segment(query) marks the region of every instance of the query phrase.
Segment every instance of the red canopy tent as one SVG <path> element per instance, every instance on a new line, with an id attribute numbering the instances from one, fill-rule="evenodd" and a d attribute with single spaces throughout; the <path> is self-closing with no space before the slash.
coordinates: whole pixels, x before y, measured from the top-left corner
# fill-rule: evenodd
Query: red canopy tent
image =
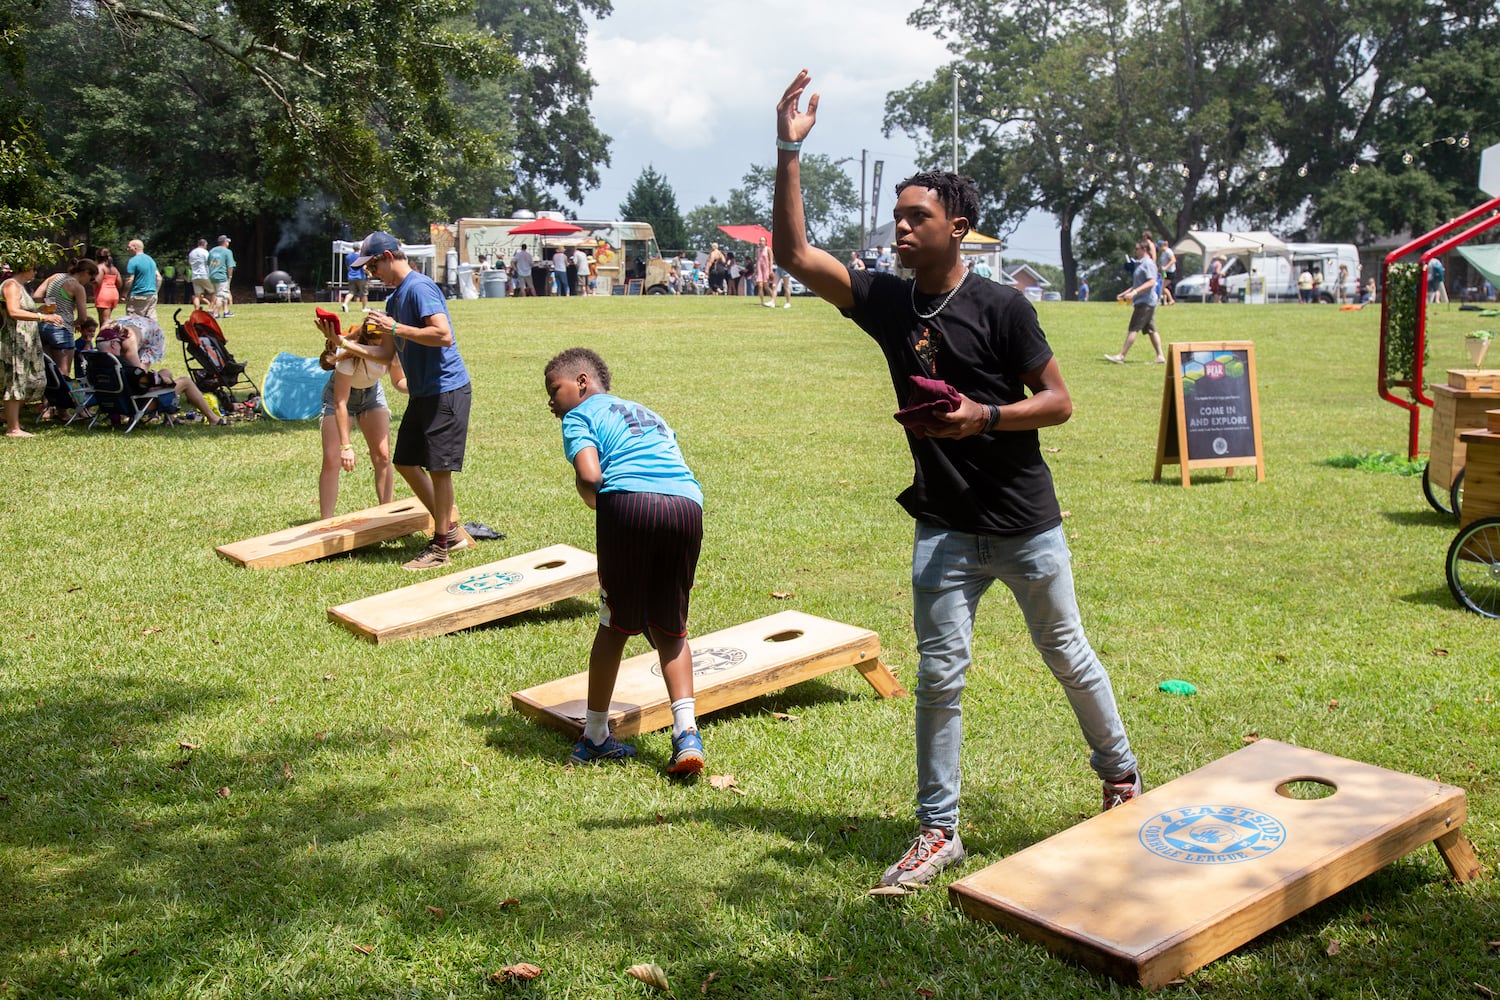
<path id="1" fill-rule="evenodd" d="M 757 244 L 763 239 L 769 244 L 772 238 L 771 232 L 759 224 L 749 225 L 723 225 L 716 227 L 721 231 L 727 234 L 730 238 L 752 244 Z"/>
<path id="2" fill-rule="evenodd" d="M 508 232 L 512 235 L 558 236 L 585 232 L 583 228 L 564 221 L 546 218 L 537 218 L 512 228 Z"/>

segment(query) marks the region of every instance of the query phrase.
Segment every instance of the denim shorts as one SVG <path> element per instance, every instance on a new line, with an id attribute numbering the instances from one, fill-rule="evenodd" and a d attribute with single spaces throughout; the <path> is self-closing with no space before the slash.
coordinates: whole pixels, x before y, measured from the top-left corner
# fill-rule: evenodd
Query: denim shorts
<path id="1" fill-rule="evenodd" d="M 75 349 L 75 342 L 73 333 L 60 324 L 42 321 L 38 323 L 39 336 L 43 347 L 48 349 L 62 351 Z"/>
<path id="2" fill-rule="evenodd" d="M 356 418 L 368 411 L 379 409 L 389 409 L 381 381 L 365 389 L 350 388 L 347 406 L 349 415 Z M 333 379 L 331 377 L 322 392 L 322 415 L 326 417 L 335 415 Z"/>

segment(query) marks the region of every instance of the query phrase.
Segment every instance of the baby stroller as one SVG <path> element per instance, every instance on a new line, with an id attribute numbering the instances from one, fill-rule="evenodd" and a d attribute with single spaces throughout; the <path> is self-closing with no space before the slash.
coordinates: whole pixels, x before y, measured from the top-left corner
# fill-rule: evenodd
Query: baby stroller
<path id="1" fill-rule="evenodd" d="M 173 315 L 177 338 L 182 342 L 186 371 L 200 390 L 215 397 L 223 415 L 253 418 L 259 410 L 261 395 L 259 388 L 246 372 L 246 365 L 237 361 L 227 349 L 225 335 L 214 317 L 203 309 L 194 309 L 185 323 L 179 320 L 180 308 Z"/>

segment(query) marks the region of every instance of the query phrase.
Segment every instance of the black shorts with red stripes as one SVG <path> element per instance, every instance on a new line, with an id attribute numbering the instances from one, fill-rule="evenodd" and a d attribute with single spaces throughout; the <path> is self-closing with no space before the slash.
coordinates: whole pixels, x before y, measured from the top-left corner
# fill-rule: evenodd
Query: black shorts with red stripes
<path id="1" fill-rule="evenodd" d="M 651 493 L 610 492 L 598 494 L 596 510 L 596 550 L 601 592 L 600 620 L 603 625 L 632 636 L 641 633 L 649 625 L 671 636 L 686 636 L 690 592 L 693 584 L 702 541 L 702 507 L 692 499 Z"/>

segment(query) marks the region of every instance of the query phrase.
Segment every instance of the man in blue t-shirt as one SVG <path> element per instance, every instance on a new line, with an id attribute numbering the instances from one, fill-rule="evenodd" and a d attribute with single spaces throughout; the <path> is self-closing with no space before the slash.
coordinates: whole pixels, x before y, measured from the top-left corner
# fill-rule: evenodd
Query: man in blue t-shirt
<path id="1" fill-rule="evenodd" d="M 363 241 L 353 265 L 392 288 L 383 311 L 369 312 L 368 321 L 384 333 L 379 344 L 370 347 L 344 342 L 349 354 L 383 362 L 398 353 L 407 377 L 409 403 L 402 419 L 393 455 L 393 466 L 431 513 L 435 532 L 429 545 L 402 568 L 415 571 L 448 565 L 450 551 L 467 543 L 450 516 L 454 508 L 453 473 L 462 470 L 471 402 L 470 377 L 460 354 L 442 290 L 433 280 L 410 266 L 398 240 L 388 233 L 374 232 Z"/>
<path id="2" fill-rule="evenodd" d="M 214 286 L 214 302 L 213 315 L 217 318 L 233 316 L 231 309 L 232 299 L 231 286 L 233 272 L 236 266 L 236 261 L 229 245 L 231 238 L 227 235 L 222 235 L 218 238 L 216 247 L 208 253 L 209 277 Z"/>
<path id="3" fill-rule="evenodd" d="M 355 250 L 346 254 L 346 276 L 347 286 L 341 298 L 341 310 L 347 312 L 350 301 L 356 297 L 359 301 L 359 305 L 362 310 L 368 307 L 368 279 L 367 272 L 356 264 L 360 256 L 359 251 Z"/>
<path id="4" fill-rule="evenodd" d="M 673 712 L 672 753 L 666 768 L 668 775 L 687 777 L 700 773 L 705 762 L 695 715 L 692 654 L 686 638 L 689 600 L 702 540 L 702 490 L 681 456 L 674 433 L 662 418 L 644 406 L 610 394 L 610 371 L 596 352 L 575 347 L 554 357 L 543 370 L 551 410 L 561 421 L 565 456 L 574 467 L 576 488 L 587 506 L 596 510 L 596 548 L 601 597 L 600 620 L 591 650 L 584 731 L 569 759 L 573 763 L 622 762 L 636 754 L 635 748 L 616 739 L 609 731 L 609 704 L 627 638 L 645 631 L 656 649 Z"/>
<path id="5" fill-rule="evenodd" d="M 1122 365 L 1138 335 L 1144 331 L 1156 352 L 1152 363 L 1165 364 L 1160 337 L 1154 323 L 1154 315 L 1160 300 L 1160 275 L 1153 255 L 1155 250 L 1150 240 L 1142 238 L 1135 247 L 1136 261 L 1131 287 L 1116 296 L 1120 302 L 1130 301 L 1133 306 L 1126 337 L 1121 350 L 1118 355 L 1105 355 L 1105 360 Z"/>
<path id="6" fill-rule="evenodd" d="M 126 264 L 127 314 L 142 316 L 155 322 L 159 283 L 161 275 L 154 259 L 145 253 L 143 241 L 134 238 L 127 243 L 133 255 Z"/>

